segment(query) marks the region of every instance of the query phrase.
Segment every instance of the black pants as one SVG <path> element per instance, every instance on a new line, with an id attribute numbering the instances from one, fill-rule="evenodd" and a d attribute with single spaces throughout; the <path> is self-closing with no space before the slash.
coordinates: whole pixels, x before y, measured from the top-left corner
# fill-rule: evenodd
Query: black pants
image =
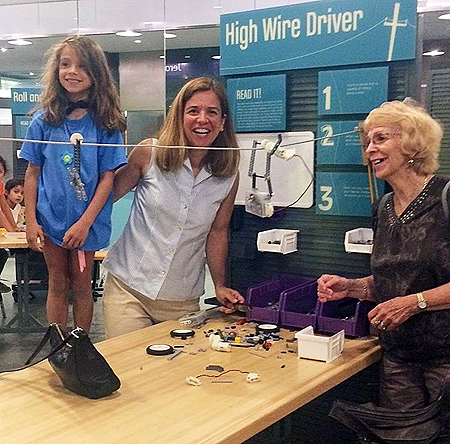
<path id="1" fill-rule="evenodd" d="M 445 379 L 450 370 L 450 363 L 436 363 L 432 362 L 422 363 L 401 363 L 395 362 L 384 355 L 380 368 L 380 406 L 393 409 L 411 409 L 424 407 L 437 399 L 441 391 Z"/>

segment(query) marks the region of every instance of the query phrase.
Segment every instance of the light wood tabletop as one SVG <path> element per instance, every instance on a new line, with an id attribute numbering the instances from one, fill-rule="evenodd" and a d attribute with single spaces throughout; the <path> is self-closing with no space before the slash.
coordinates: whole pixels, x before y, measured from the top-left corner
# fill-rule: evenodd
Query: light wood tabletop
<path id="1" fill-rule="evenodd" d="M 185 340 L 171 338 L 170 330 L 181 327 L 177 321 L 170 321 L 96 344 L 121 380 L 122 386 L 114 395 L 98 400 L 91 400 L 72 393 L 65 389 L 47 361 L 21 372 L 0 374 L 0 431 L 2 444 L 49 443 L 133 443 L 199 444 L 204 443 L 240 443 L 279 420 L 321 394 L 380 359 L 381 351 L 376 339 L 346 340 L 343 355 L 330 363 L 298 359 L 296 353 L 280 353 L 287 348 L 285 339 L 293 337 L 293 333 L 282 330 L 281 335 L 284 339 L 275 343 L 268 351 L 233 347 L 230 354 L 212 350 L 203 331 L 223 329 L 237 318 L 230 317 L 218 319 L 197 330 L 194 338 Z M 226 371 L 231 369 L 259 373 L 261 380 L 255 383 L 246 383 L 246 373 L 231 372 L 218 378 L 201 377 L 202 385 L 197 387 L 186 384 L 186 377 L 204 374 L 219 375 L 214 371 L 205 371 L 207 365 L 221 365 Z M 169 361 L 166 356 L 151 356 L 146 353 L 146 347 L 151 344 L 184 345 L 184 352 Z M 215 383 L 221 379 L 232 382 Z M 240 328 L 252 329 L 247 324 Z"/>
<path id="2" fill-rule="evenodd" d="M 28 248 L 28 244 L 26 238 L 26 232 L 4 232 L 0 234 L 0 248 L 9 248 L 13 249 L 22 248 Z M 100 250 L 95 252 L 94 260 L 101 261 L 105 258 L 108 251 L 106 250 Z"/>
<path id="3" fill-rule="evenodd" d="M 11 249 L 20 248 L 28 248 L 28 244 L 26 238 L 26 232 L 2 232 L 0 235 L 0 248 L 13 248 Z"/>

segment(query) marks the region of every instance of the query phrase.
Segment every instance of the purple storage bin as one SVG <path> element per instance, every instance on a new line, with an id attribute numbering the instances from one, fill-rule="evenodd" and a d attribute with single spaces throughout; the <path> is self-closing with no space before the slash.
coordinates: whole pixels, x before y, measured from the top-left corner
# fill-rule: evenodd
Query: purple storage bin
<path id="1" fill-rule="evenodd" d="M 317 330 L 321 333 L 328 333 L 333 334 L 343 329 L 346 336 L 354 338 L 369 335 L 370 325 L 367 315 L 370 310 L 375 306 L 375 303 L 368 301 L 362 301 L 352 298 L 345 298 L 340 300 L 323 303 L 319 303 L 317 309 Z"/>
<path id="2" fill-rule="evenodd" d="M 314 279 L 305 279 L 305 282 L 283 292 L 280 301 L 280 323 L 282 327 L 291 328 L 304 328 L 310 325 L 316 330 L 316 312 L 318 303 L 317 294 L 317 281 Z"/>
<path id="3" fill-rule="evenodd" d="M 267 281 L 252 287 L 247 290 L 246 303 L 249 305 L 250 309 L 247 315 L 247 320 L 252 321 L 276 324 L 280 326 L 280 305 L 276 308 L 272 308 L 275 304 L 280 304 L 282 295 L 284 291 L 297 286 L 311 280 L 307 278 L 286 276 L 278 279 Z"/>

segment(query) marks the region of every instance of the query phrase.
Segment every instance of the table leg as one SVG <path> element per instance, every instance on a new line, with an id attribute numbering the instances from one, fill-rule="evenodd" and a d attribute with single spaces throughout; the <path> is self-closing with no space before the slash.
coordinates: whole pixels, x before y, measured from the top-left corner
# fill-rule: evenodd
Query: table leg
<path id="1" fill-rule="evenodd" d="M 16 266 L 17 293 L 18 305 L 18 313 L 7 323 L 5 327 L 0 327 L 0 333 L 31 332 L 43 332 L 47 329 L 29 312 L 29 298 L 28 300 L 29 288 L 28 249 L 16 250 L 15 254 Z"/>

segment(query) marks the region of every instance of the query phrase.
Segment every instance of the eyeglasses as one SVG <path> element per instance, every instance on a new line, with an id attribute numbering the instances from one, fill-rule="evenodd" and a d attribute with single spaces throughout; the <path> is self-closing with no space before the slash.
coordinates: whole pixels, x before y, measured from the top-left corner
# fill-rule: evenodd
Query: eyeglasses
<path id="1" fill-rule="evenodd" d="M 371 143 L 374 145 L 379 146 L 383 144 L 387 141 L 392 139 L 395 135 L 399 135 L 402 133 L 396 132 L 391 133 L 387 132 L 377 132 L 372 135 L 372 137 L 366 137 L 365 139 L 366 149 Z"/>

